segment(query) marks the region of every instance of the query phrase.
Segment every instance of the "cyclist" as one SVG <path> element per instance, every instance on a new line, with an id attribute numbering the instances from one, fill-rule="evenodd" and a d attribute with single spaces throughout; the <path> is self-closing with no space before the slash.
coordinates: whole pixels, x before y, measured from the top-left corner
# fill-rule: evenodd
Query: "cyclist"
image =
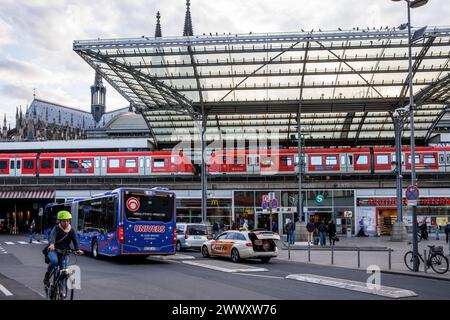
<path id="1" fill-rule="evenodd" d="M 62 255 L 55 252 L 56 249 L 61 250 L 66 250 L 70 249 L 70 244 L 73 243 L 74 248 L 77 252 L 77 254 L 84 254 L 79 248 L 79 243 L 75 231 L 71 227 L 70 223 L 72 216 L 70 212 L 64 210 L 58 212 L 57 217 L 59 224 L 55 226 L 52 230 L 50 234 L 49 240 L 48 255 L 50 262 L 49 262 L 47 271 L 44 278 L 44 283 L 47 287 L 49 284 L 49 279 L 52 272 L 58 264 L 62 270 L 67 266 L 67 257 L 63 257 Z"/>

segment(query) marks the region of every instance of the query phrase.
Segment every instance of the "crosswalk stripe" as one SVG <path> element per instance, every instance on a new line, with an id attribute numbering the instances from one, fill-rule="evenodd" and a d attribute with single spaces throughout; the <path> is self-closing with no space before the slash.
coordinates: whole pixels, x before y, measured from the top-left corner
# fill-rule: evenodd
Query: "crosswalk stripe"
<path id="1" fill-rule="evenodd" d="M 5 242 L 5 244 L 11 245 L 15 245 L 15 243 L 13 242 Z"/>
<path id="2" fill-rule="evenodd" d="M 36 241 L 32 241 L 33 244 L 41 244 L 41 242 Z"/>
<path id="3" fill-rule="evenodd" d="M 20 244 L 28 244 L 28 242 L 20 241 L 16 241 Z"/>
<path id="4" fill-rule="evenodd" d="M 262 268 L 257 268 L 246 265 L 238 265 L 234 263 L 230 263 L 222 262 L 212 260 L 210 261 L 199 262 L 195 261 L 182 261 L 182 263 L 200 267 L 211 269 L 218 271 L 230 273 L 245 272 L 259 272 L 268 271 L 268 269 Z"/>
<path id="5" fill-rule="evenodd" d="M 334 278 L 309 274 L 291 274 L 286 277 L 287 279 L 291 279 L 304 282 L 322 285 L 329 286 L 371 294 L 392 298 L 400 298 L 413 297 L 418 295 L 414 292 L 409 290 L 391 287 L 383 286 L 376 286 L 367 284 L 367 283 L 343 279 Z"/>
<path id="6" fill-rule="evenodd" d="M 8 296 L 12 296 L 13 294 L 7 289 L 2 285 L 0 283 L 0 291 L 3 292 L 4 295 Z"/>
<path id="7" fill-rule="evenodd" d="M 48 241 L 46 240 L 42 240 L 42 243 L 48 244 Z"/>

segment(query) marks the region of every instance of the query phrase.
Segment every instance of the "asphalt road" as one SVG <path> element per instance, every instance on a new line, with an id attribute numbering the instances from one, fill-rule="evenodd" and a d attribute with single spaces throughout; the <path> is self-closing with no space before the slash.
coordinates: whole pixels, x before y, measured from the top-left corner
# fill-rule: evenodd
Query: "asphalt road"
<path id="1" fill-rule="evenodd" d="M 166 260 L 158 258 L 138 259 L 114 259 L 110 258 L 95 260 L 88 255 L 77 257 L 76 263 L 81 269 L 81 290 L 76 290 L 75 299 L 88 300 L 240 300 L 294 300 L 301 299 L 324 300 L 369 300 L 390 299 L 380 296 L 339 288 L 287 279 L 286 276 L 294 274 L 310 274 L 363 282 L 370 276 L 365 272 L 333 267 L 312 265 L 274 259 L 269 264 L 258 261 L 245 261 L 241 265 L 259 268 L 267 268 L 262 272 L 224 272 L 187 264 L 182 261 L 194 261 L 201 264 L 207 264 L 213 261 L 227 269 L 232 264 L 228 259 L 214 258 L 204 259 L 198 251 L 182 252 L 186 259 Z M 11 292 L 13 296 L 7 296 L 0 291 L 0 299 L 36 299 L 44 297 L 42 279 L 46 269 L 41 251 L 43 244 L 21 244 L 17 241 L 26 241 L 26 237 L 14 236 L 0 236 L 0 246 L 4 249 L 0 253 L 0 283 Z M 450 299 L 450 282 L 401 275 L 381 274 L 381 285 L 414 291 L 418 296 L 404 299 Z"/>

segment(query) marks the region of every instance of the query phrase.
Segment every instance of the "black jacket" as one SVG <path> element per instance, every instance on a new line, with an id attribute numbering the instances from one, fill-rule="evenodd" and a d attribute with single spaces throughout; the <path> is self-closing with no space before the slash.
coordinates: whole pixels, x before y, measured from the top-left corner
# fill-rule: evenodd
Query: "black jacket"
<path id="1" fill-rule="evenodd" d="M 66 250 L 71 248 L 70 245 L 72 242 L 74 247 L 73 249 L 75 250 L 79 250 L 79 244 L 77 236 L 73 228 L 67 233 L 62 230 L 59 225 L 56 225 L 51 232 L 49 239 L 49 244 L 55 244 L 55 248 L 61 250 Z"/>
<path id="2" fill-rule="evenodd" d="M 336 233 L 336 225 L 334 223 L 330 223 L 328 226 L 328 233 L 330 236 L 334 236 Z"/>

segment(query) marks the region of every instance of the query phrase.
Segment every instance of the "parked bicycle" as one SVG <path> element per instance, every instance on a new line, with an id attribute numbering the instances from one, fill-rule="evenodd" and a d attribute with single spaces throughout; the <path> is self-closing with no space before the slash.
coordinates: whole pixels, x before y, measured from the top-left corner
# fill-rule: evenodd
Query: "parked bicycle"
<path id="1" fill-rule="evenodd" d="M 56 266 L 50 275 L 49 281 L 49 285 L 45 286 L 45 290 L 47 298 L 51 300 L 63 300 L 68 299 L 73 300 L 74 296 L 74 291 L 73 286 L 68 287 L 68 281 L 72 281 L 72 285 L 74 280 L 69 273 L 67 268 L 69 265 L 69 255 L 77 256 L 78 255 L 76 250 L 62 250 L 56 249 L 56 252 L 62 256 L 60 257 L 66 261 L 64 268 L 60 268 L 59 264 Z M 76 258 L 73 264 L 71 265 L 76 264 Z"/>
<path id="2" fill-rule="evenodd" d="M 419 261 L 418 262 L 420 266 L 420 261 L 426 264 L 427 268 L 432 268 L 435 272 L 439 274 L 443 274 L 447 272 L 449 268 L 449 263 L 448 258 L 444 256 L 443 251 L 443 247 L 439 246 L 429 245 L 429 251 L 426 262 L 420 253 L 417 256 Z M 414 257 L 413 251 L 408 251 L 404 256 L 404 262 L 409 270 L 413 271 Z"/>

